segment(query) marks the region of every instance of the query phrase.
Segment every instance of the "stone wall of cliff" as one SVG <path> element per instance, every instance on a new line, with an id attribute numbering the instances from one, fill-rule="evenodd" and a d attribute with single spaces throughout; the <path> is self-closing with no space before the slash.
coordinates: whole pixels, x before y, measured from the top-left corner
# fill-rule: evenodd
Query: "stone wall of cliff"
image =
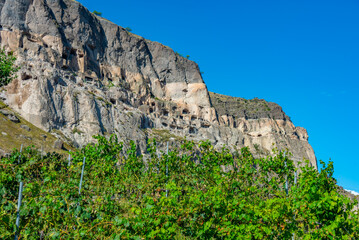
<path id="1" fill-rule="evenodd" d="M 76 147 L 92 141 L 92 135 L 116 133 L 122 140 L 135 139 L 143 152 L 147 138 L 165 133 L 165 135 L 196 140 L 210 139 L 217 147 L 224 145 L 238 148 L 247 145 L 260 154 L 268 153 L 275 146 L 281 149 L 288 148 L 297 160 L 307 158 L 316 166 L 315 155 L 308 141 L 308 136 L 305 129 L 294 126 L 278 105 L 261 101 L 257 107 L 250 109 L 243 99 L 228 97 L 209 93 L 196 63 L 175 54 L 173 50 L 159 43 L 150 41 L 128 32 L 123 28 L 93 14 L 75 0 L 0 0 L 0 36 L 1 46 L 10 51 L 14 51 L 18 58 L 17 64 L 21 66 L 18 78 L 3 90 L 0 95 L 10 107 L 19 113 L 28 121 L 40 128 L 72 141 Z M 271 110 L 267 112 L 260 110 L 261 114 L 254 112 L 260 104 Z"/>

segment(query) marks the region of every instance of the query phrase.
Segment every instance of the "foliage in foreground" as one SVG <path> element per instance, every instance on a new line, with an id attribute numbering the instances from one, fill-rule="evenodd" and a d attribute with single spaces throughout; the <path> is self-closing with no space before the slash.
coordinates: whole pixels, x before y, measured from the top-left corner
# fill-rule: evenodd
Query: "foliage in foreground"
<path id="1" fill-rule="evenodd" d="M 185 142 L 177 149 L 158 155 L 155 141 L 151 142 L 148 147 L 149 157 L 145 159 L 136 155 L 136 147 L 133 143 L 126 154 L 122 153 L 123 145 L 113 136 L 109 141 L 102 137 L 96 137 L 99 144 L 89 145 L 74 153 L 70 167 L 66 158 L 54 153 L 41 156 L 38 151 L 28 147 L 22 154 L 15 150 L 9 158 L 2 158 L 0 162 L 0 239 L 12 239 L 14 235 L 19 182 L 24 181 L 24 188 L 21 215 L 20 237 L 24 239 L 72 238 L 79 239 L 230 239 L 291 239 L 294 233 L 295 239 L 359 239 L 358 217 L 352 210 L 354 203 L 338 193 L 333 174 L 333 164 L 324 165 L 320 173 L 308 165 L 301 167 L 296 184 L 294 184 L 294 174 L 296 170 L 292 162 L 284 152 L 278 152 L 275 156 L 259 159 L 254 158 L 246 147 L 240 153 L 232 154 L 225 148 L 218 152 L 206 141 L 196 146 L 191 142 Z M 78 193 L 83 157 L 86 157 L 84 180 L 80 196 Z M 288 196 L 284 188 L 286 179 L 289 185 Z"/>

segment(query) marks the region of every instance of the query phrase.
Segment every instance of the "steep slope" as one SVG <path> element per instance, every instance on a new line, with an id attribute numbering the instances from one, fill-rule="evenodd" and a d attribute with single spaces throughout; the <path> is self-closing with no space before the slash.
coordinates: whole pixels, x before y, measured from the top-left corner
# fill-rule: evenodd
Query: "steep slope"
<path id="1" fill-rule="evenodd" d="M 218 148 L 224 144 L 238 148 L 245 145 L 257 150 L 259 154 L 268 152 L 275 146 L 281 149 L 288 148 L 293 152 L 295 159 L 307 158 L 316 166 L 315 154 L 307 141 L 308 137 L 305 130 L 294 126 L 283 112 L 275 112 L 274 118 L 269 115 L 260 115 L 241 111 L 241 103 L 224 111 L 218 101 L 224 97 L 212 93 L 212 102 L 202 78 L 197 64 L 176 54 L 173 50 L 159 43 L 150 41 L 128 32 L 123 28 L 91 13 L 78 2 L 70 0 L 0 0 L 1 45 L 7 49 L 15 52 L 18 57 L 18 63 L 21 67 L 18 79 L 14 80 L 0 95 L 9 106 L 34 125 L 47 131 L 57 130 L 72 141 L 76 147 L 92 141 L 91 135 L 116 133 L 122 140 L 135 139 L 144 153 L 146 140 L 151 136 L 184 137 L 195 140 L 210 139 Z M 233 104 L 232 98 L 227 96 L 228 104 Z"/>
<path id="2" fill-rule="evenodd" d="M 19 116 L 13 111 L 0 101 L 0 157 L 5 155 L 11 152 L 14 148 L 21 149 L 22 144 L 24 148 L 30 146 L 34 146 L 38 149 L 42 150 L 44 153 L 49 152 L 55 151 L 59 153 L 65 153 L 66 150 L 72 150 L 73 148 L 67 144 L 62 142 L 61 140 L 57 140 L 62 134 L 57 132 L 49 133 L 36 127 Z"/>

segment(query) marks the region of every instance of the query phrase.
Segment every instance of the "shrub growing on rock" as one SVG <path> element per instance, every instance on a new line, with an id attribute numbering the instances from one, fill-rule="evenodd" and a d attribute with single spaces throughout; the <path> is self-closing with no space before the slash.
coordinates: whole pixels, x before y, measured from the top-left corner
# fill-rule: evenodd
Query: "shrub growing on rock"
<path id="1" fill-rule="evenodd" d="M 16 60 L 16 58 L 13 53 L 14 52 L 7 52 L 3 49 L 0 49 L 0 87 L 4 86 L 8 84 L 16 77 L 15 74 L 18 71 L 19 67 L 16 67 L 14 64 Z"/>
<path id="2" fill-rule="evenodd" d="M 94 14 L 101 17 L 102 15 L 102 13 L 95 10 L 96 11 L 93 11 Z"/>

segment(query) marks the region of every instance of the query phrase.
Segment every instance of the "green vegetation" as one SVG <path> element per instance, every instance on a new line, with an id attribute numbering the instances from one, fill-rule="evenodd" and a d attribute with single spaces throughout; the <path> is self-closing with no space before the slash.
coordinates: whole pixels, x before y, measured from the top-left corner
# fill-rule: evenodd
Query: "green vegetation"
<path id="1" fill-rule="evenodd" d="M 207 142 L 202 142 L 197 146 L 192 142 L 184 141 L 167 154 L 157 154 L 156 143 L 153 139 L 148 145 L 148 156 L 145 162 L 142 156 L 138 156 L 135 144 L 131 142 L 128 152 L 123 153 L 123 146 L 114 135 L 108 140 L 103 137 L 97 136 L 98 143 L 89 145 L 73 153 L 70 167 L 66 158 L 54 153 L 43 156 L 30 147 L 21 153 L 14 151 L 11 156 L 0 160 L 0 239 L 12 239 L 14 234 L 19 182 L 24 181 L 23 199 L 20 214 L 20 238 L 29 239 L 204 239 L 291 239 L 293 235 L 295 239 L 359 239 L 359 224 L 357 212 L 352 211 L 355 202 L 339 194 L 333 174 L 333 164 L 324 165 L 319 173 L 307 164 L 301 167 L 297 182 L 294 183 L 295 166 L 284 152 L 277 152 L 275 156 L 270 156 L 260 159 L 255 159 L 246 147 L 239 153 L 232 154 L 225 148 L 218 152 Z M 86 157 L 83 186 L 79 195 L 79 182 L 84 157 Z M 284 188 L 287 179 L 289 186 L 288 195 Z M 227 166 L 225 172 L 222 166 Z"/>
<path id="2" fill-rule="evenodd" d="M 181 54 L 177 52 L 175 52 L 176 55 L 180 57 L 184 57 L 183 58 L 185 57 Z M 186 55 L 186 57 L 184 58 L 189 59 L 190 57 L 190 55 Z"/>
<path id="3" fill-rule="evenodd" d="M 95 10 L 96 11 L 93 11 L 94 14 L 98 16 L 102 17 L 102 13 Z"/>
<path id="4" fill-rule="evenodd" d="M 108 87 L 109 89 L 116 86 L 114 84 L 113 82 L 109 82 Z"/>
<path id="5" fill-rule="evenodd" d="M 132 29 L 130 27 L 126 27 L 125 30 L 129 32 L 132 32 Z"/>
<path id="6" fill-rule="evenodd" d="M 167 129 L 151 129 L 150 135 L 151 134 L 157 141 L 164 142 L 168 141 L 172 139 L 173 139 L 177 141 L 181 141 L 185 140 L 183 138 L 173 134 Z"/>
<path id="7" fill-rule="evenodd" d="M 14 66 L 15 60 L 16 62 L 16 58 L 13 53 L 13 52 L 6 53 L 6 51 L 5 50 L 0 48 L 0 87 L 5 86 L 11 82 L 16 76 L 14 75 L 19 69 L 19 67 Z"/>
<path id="8" fill-rule="evenodd" d="M 0 102 L 0 109 L 3 109 L 7 107 L 7 105 L 1 101 Z"/>
<path id="9" fill-rule="evenodd" d="M 84 132 L 75 127 L 74 129 L 73 127 L 72 133 L 75 134 L 76 133 L 80 135 L 84 133 Z"/>
<path id="10" fill-rule="evenodd" d="M 176 55 L 182 57 L 183 57 L 183 55 L 177 52 L 175 52 Z"/>

